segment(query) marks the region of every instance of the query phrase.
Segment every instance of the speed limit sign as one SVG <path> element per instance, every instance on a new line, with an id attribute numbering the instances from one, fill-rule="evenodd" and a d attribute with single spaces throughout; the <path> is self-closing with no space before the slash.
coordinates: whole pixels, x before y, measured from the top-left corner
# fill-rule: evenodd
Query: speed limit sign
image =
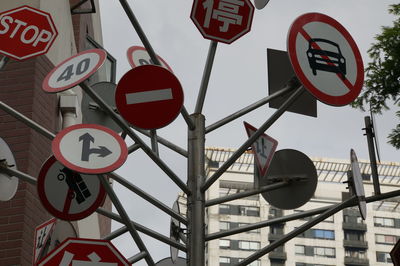
<path id="1" fill-rule="evenodd" d="M 129 63 L 133 69 L 134 68 L 143 65 L 147 65 L 151 64 L 155 65 L 146 49 L 146 48 L 139 46 L 131 46 L 127 51 L 127 56 Z M 172 72 L 173 72 L 171 68 L 164 59 L 157 55 L 157 57 L 161 64 L 161 66 L 167 69 Z"/>
<path id="2" fill-rule="evenodd" d="M 52 70 L 45 78 L 42 84 L 42 89 L 47 92 L 54 93 L 63 91 L 71 88 L 77 85 L 87 79 L 92 75 L 102 66 L 106 59 L 107 54 L 104 50 L 98 49 L 90 49 L 92 50 L 87 50 L 69 58 L 61 63 Z"/>

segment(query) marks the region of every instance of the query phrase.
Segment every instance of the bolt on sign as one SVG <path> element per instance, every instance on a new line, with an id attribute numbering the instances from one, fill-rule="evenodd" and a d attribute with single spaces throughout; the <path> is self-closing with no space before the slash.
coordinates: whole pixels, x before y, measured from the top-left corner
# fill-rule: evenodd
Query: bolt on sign
<path id="1" fill-rule="evenodd" d="M 194 0 L 190 17 L 203 36 L 204 38 L 219 42 L 230 44 L 231 43 L 250 31 L 254 12 L 254 7 L 249 0 Z"/>
<path id="2" fill-rule="evenodd" d="M 27 6 L 23 6 L 4 12 L 0 15 L 0 53 L 17 60 L 24 60 L 47 53 L 54 41 L 58 33 L 50 14 L 46 12 Z"/>

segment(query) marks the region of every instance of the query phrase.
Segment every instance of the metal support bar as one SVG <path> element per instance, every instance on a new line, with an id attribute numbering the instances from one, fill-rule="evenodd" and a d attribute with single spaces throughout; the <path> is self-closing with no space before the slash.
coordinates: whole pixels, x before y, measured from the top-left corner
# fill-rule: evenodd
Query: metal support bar
<path id="1" fill-rule="evenodd" d="M 150 130 L 151 146 L 153 152 L 159 157 L 158 140 L 157 134 L 156 130 Z"/>
<path id="2" fill-rule="evenodd" d="M 209 200 L 205 202 L 205 207 L 208 207 L 226 202 L 238 199 L 243 198 L 257 194 L 259 194 L 265 192 L 274 190 L 283 187 L 287 186 L 289 182 L 279 182 L 269 185 L 260 188 L 237 193 L 223 197 Z"/>
<path id="3" fill-rule="evenodd" d="M 199 113 L 196 113 L 191 116 L 195 122 L 195 129 L 188 132 L 188 151 L 189 155 L 188 160 L 188 186 L 192 193 L 187 197 L 188 237 L 187 247 L 188 251 L 187 257 L 189 266 L 205 266 L 205 204 L 205 192 L 200 190 L 205 180 L 205 136 L 204 132 L 205 126 L 205 117 Z"/>
<path id="4" fill-rule="evenodd" d="M 0 172 L 2 172 L 7 174 L 11 176 L 14 176 L 20 179 L 33 185 L 36 185 L 37 183 L 37 179 L 27 174 L 15 169 L 7 167 L 3 167 L 0 163 Z"/>
<path id="5" fill-rule="evenodd" d="M 122 218 L 123 222 L 127 228 L 140 251 L 142 252 L 146 252 L 147 254 L 145 258 L 147 264 L 151 266 L 155 265 L 155 264 L 151 256 L 139 235 L 134 225 L 132 224 L 130 219 L 127 213 L 123 207 L 117 196 L 111 186 L 107 180 L 107 176 L 105 175 L 98 175 L 98 177 L 111 200 L 113 204 Z"/>
<path id="6" fill-rule="evenodd" d="M 140 145 L 138 144 L 134 144 L 128 147 L 128 154 L 130 154 L 139 149 L 140 149 Z"/>
<path id="7" fill-rule="evenodd" d="M 190 192 L 188 188 L 184 182 L 150 149 L 133 131 L 129 126 L 120 116 L 116 115 L 112 108 L 108 106 L 108 104 L 95 92 L 93 90 L 90 86 L 85 83 L 87 82 L 82 82 L 80 85 L 83 90 L 102 108 L 106 111 L 115 122 L 128 134 L 130 138 L 135 141 L 135 143 L 139 144 L 144 152 L 165 172 L 175 184 L 179 186 L 186 194 L 189 194 Z"/>
<path id="8" fill-rule="evenodd" d="M 285 94 L 293 90 L 295 88 L 294 87 L 290 85 L 286 85 L 285 87 L 278 91 L 242 109 L 216 122 L 209 126 L 205 129 L 206 134 L 242 116 L 268 103 L 272 100 Z"/>
<path id="9" fill-rule="evenodd" d="M 115 230 L 109 234 L 103 237 L 102 239 L 104 240 L 108 240 L 110 241 L 122 235 L 128 231 L 128 228 L 125 226 L 124 226 L 120 228 L 116 230 Z"/>
<path id="10" fill-rule="evenodd" d="M 180 147 L 163 138 L 159 136 L 157 136 L 157 141 L 161 144 L 174 151 L 180 154 L 185 157 L 187 157 L 187 151 Z M 147 136 L 149 137 L 151 136 L 149 131 L 141 129 L 134 127 L 134 129 L 142 134 Z"/>
<path id="11" fill-rule="evenodd" d="M 255 142 L 280 116 L 288 109 L 296 99 L 300 97 L 305 90 L 301 85 L 280 107 L 246 142 L 220 167 L 211 177 L 207 179 L 203 187 L 202 186 L 202 191 L 206 191 L 229 167 Z"/>
<path id="12" fill-rule="evenodd" d="M 188 112 L 184 106 L 183 106 L 181 110 L 181 113 L 187 125 L 190 130 L 194 130 L 195 128 L 195 127 L 194 123 L 190 117 L 189 113 Z"/>
<path id="13" fill-rule="evenodd" d="M 367 117 L 364 117 L 365 124 L 365 128 L 367 139 L 368 148 L 370 161 L 371 173 L 373 181 L 374 191 L 376 195 L 377 195 L 381 194 L 378 171 L 377 169 L 377 165 L 375 151 L 373 140 L 374 136 L 375 138 L 372 128 L 372 127 L 376 125 L 372 125 L 371 120 L 369 116 L 365 116 Z"/>
<path id="14" fill-rule="evenodd" d="M 141 260 L 147 256 L 148 255 L 144 252 L 141 252 L 137 254 L 128 259 L 128 262 L 132 264 L 137 262 Z"/>
<path id="15" fill-rule="evenodd" d="M 162 242 L 168 245 L 170 245 L 184 252 L 188 251 L 187 250 L 185 246 L 178 242 L 176 242 L 165 236 L 159 233 L 141 225 L 132 221 L 130 221 L 135 227 L 138 231 Z M 124 222 L 122 218 L 118 215 L 102 208 L 97 208 L 96 212 L 111 219 L 116 221 L 122 223 Z"/>
<path id="16" fill-rule="evenodd" d="M 210 41 L 210 44 L 206 61 L 201 82 L 199 93 L 197 100 L 195 109 L 195 113 L 201 113 L 203 108 L 204 103 L 207 90 L 210 77 L 217 48 L 218 42 L 214 41 Z"/>
<path id="17" fill-rule="evenodd" d="M 2 70 L 7 64 L 10 60 L 10 58 L 6 56 L 3 56 L 1 60 L 0 61 L 0 70 Z"/>
<path id="18" fill-rule="evenodd" d="M 114 173 L 108 173 L 108 176 L 116 181 L 142 198 L 152 204 L 172 217 L 176 219 L 186 225 L 188 223 L 186 218 L 178 214 L 173 210 L 157 199 L 153 197 L 136 186 L 127 180 L 123 178 L 117 174 L 113 172 Z"/>
<path id="19" fill-rule="evenodd" d="M 290 240 L 300 234 L 304 232 L 315 225 L 324 220 L 328 217 L 338 212 L 347 207 L 351 206 L 352 203 L 356 202 L 357 198 L 358 197 L 354 196 L 353 197 L 341 203 L 335 205 L 311 221 L 309 221 L 285 235 L 279 239 L 275 240 L 274 242 L 267 246 L 254 253 L 237 264 L 237 266 L 243 266 L 247 265 L 268 253 L 272 251 L 276 248 Z"/>
<path id="20" fill-rule="evenodd" d="M 51 140 L 55 138 L 55 135 L 37 123 L 30 119 L 6 104 L 4 102 L 0 101 L 0 108 L 4 111 L 18 120 L 22 122 L 29 127 L 33 129 L 47 138 Z"/>

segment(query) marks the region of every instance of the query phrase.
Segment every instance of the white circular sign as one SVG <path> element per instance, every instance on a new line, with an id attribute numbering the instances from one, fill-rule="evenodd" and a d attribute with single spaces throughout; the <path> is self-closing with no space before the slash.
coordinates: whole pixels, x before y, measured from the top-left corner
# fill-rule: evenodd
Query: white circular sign
<path id="1" fill-rule="evenodd" d="M 99 125 L 91 124 L 79 124 L 67 128 L 58 133 L 52 143 L 52 149 L 55 156 L 61 163 L 71 169 L 81 173 L 94 174 L 99 174 L 113 171 L 121 166 L 125 162 L 128 153 L 126 144 L 122 138 L 115 132 L 108 128 Z"/>
<path id="2" fill-rule="evenodd" d="M 359 94 L 363 86 L 364 74 L 364 70 L 361 55 L 355 42 L 345 28 L 338 22 L 332 18 L 323 14 L 315 13 L 307 13 L 297 18 L 293 23 L 289 31 L 287 44 L 290 61 L 297 76 L 306 89 L 318 99 L 325 103 L 336 106 L 342 106 L 351 103 Z"/>
<path id="3" fill-rule="evenodd" d="M 106 59 L 107 54 L 104 50 L 98 49 L 90 49 L 92 50 L 87 50 L 69 58 L 61 63 L 52 70 L 45 78 L 42 84 L 42 88 L 44 91 L 54 93 L 63 91 L 71 88 L 77 85 L 87 79 L 92 75 L 102 66 Z"/>
<path id="4" fill-rule="evenodd" d="M 134 68 L 139 66 L 152 64 L 153 65 L 157 65 L 152 60 L 146 49 L 144 47 L 136 46 L 131 46 L 127 51 L 127 57 L 130 64 L 132 68 Z M 161 64 L 161 66 L 167 69 L 172 72 L 173 72 L 171 68 L 164 59 L 157 55 L 157 57 Z"/>
<path id="5" fill-rule="evenodd" d="M 7 201 L 12 199 L 16 193 L 16 192 L 18 188 L 18 184 L 19 182 L 17 177 L 9 175 L 4 173 L 0 173 L 0 201 Z M 10 149 L 6 142 L 1 138 L 0 139 L 0 159 L 5 161 L 12 169 L 16 170 L 16 162 L 11 150 Z"/>

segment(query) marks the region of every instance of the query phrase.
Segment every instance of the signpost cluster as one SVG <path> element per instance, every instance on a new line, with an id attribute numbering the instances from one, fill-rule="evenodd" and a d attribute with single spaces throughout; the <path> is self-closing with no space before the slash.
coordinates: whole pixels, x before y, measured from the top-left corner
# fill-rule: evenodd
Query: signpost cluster
<path id="1" fill-rule="evenodd" d="M 1 142 L 1 157 L 7 162 L 0 167 L 0 189 L 8 185 L 10 194 L 0 193 L 0 200 L 8 200 L 14 196 L 17 183 L 17 177 L 37 185 L 39 196 L 43 205 L 55 218 L 39 226 L 35 234 L 34 265 L 126 265 L 144 259 L 148 265 L 205 265 L 205 242 L 220 237 L 221 233 L 205 235 L 205 209 L 209 206 L 259 193 L 272 205 L 282 209 L 293 209 L 303 205 L 311 198 L 316 188 L 318 180 L 315 167 L 310 159 L 299 151 L 288 149 L 277 151 L 278 141 L 264 133 L 306 90 L 320 101 L 335 106 L 342 106 L 351 103 L 360 92 L 363 81 L 363 64 L 356 44 L 346 29 L 335 20 L 323 14 L 315 13 L 304 14 L 295 20 L 289 30 L 287 48 L 293 70 L 297 77 L 296 82 L 290 82 L 279 92 L 233 114 L 210 126 L 206 127 L 202 110 L 217 42 L 230 44 L 250 31 L 254 10 L 252 3 L 248 0 L 194 0 L 190 17 L 204 38 L 212 40 L 195 110 L 190 116 L 183 104 L 184 98 L 183 88 L 167 63 L 155 53 L 127 3 L 121 0 L 122 5 L 145 47 L 133 46 L 126 51 L 131 68 L 117 84 L 105 83 L 89 85 L 87 81 L 106 61 L 106 52 L 101 49 L 86 50 L 65 60 L 55 67 L 45 78 L 42 85 L 43 90 L 49 93 L 58 93 L 79 85 L 86 94 L 83 103 L 83 112 L 87 123 L 70 126 L 54 135 L 6 105 L 0 107 L 52 140 L 52 156 L 43 164 L 37 179 L 15 170 L 15 162 L 7 145 Z M 20 60 L 46 53 L 57 36 L 57 32 L 49 14 L 29 7 L 24 6 L 0 14 L 0 21 L 4 28 L 0 32 L 0 52 L 14 59 Z M 205 166 L 205 138 L 206 134 L 257 108 L 282 94 L 291 92 L 271 117 L 258 129 L 245 122 L 248 138 L 226 162 L 211 176 L 206 179 Z M 113 172 L 123 165 L 129 154 L 141 148 L 187 196 L 187 215 L 182 217 L 177 202 L 172 209 Z M 68 221 L 83 219 L 95 211 L 125 224 L 120 230 L 111 234 L 110 239 L 125 232 L 129 232 L 140 252 L 127 261 L 108 240 L 80 239 Z M 166 237 L 130 220 L 128 215 L 109 183 L 107 178 L 112 178 L 171 216 L 171 237 Z M 259 188 L 221 198 L 205 200 L 205 192 L 249 148 L 253 151 L 257 167 Z M 350 206 L 359 205 L 362 217 L 366 219 L 366 198 L 355 151 L 351 150 L 353 198 L 325 210 L 320 215 L 238 263 L 246 266 L 336 212 Z M 157 136 L 156 130 L 170 124 L 180 113 L 188 125 L 188 147 L 187 151 Z M 188 158 L 188 180 L 185 184 L 160 158 L 157 147 L 158 142 Z M 155 263 L 138 232 L 147 234 L 171 246 L 171 257 Z M 119 214 L 100 208 L 107 193 Z M 135 131 L 148 133 L 152 141 L 152 147 L 148 147 Z M 238 230 L 223 232 L 224 236 L 256 228 L 244 227 Z M 134 145 L 128 148 L 121 134 L 134 140 Z M 261 0 L 255 2 L 258 9 L 264 8 L 269 1 Z M 179 250 L 186 252 L 186 259 L 178 257 Z M 394 193 L 380 196 L 377 200 L 393 196 Z M 55 239 L 60 240 L 61 244 L 51 246 Z M 110 95 L 116 96 L 110 101 Z"/>

